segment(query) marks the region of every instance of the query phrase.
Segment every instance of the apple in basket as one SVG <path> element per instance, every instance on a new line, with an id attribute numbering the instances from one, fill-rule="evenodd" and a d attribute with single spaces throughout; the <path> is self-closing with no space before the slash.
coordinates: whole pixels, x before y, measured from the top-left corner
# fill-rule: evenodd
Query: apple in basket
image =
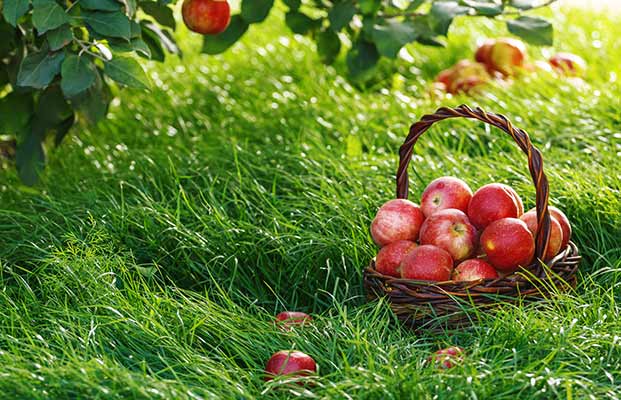
<path id="1" fill-rule="evenodd" d="M 572 232 L 572 228 L 568 218 L 561 210 L 553 206 L 549 206 L 548 209 L 550 215 L 554 217 L 559 223 L 561 227 L 563 234 L 563 240 L 561 246 L 561 250 L 564 250 L 567 246 L 571 238 Z"/>
<path id="2" fill-rule="evenodd" d="M 510 273 L 516 271 L 520 266 L 523 267 L 529 266 L 534 256 L 535 248 L 535 244 L 533 236 L 527 226 L 522 220 L 515 218 L 502 218 L 491 223 L 483 232 L 480 239 L 481 245 L 486 254 L 489 261 L 498 271 Z"/>
<path id="3" fill-rule="evenodd" d="M 371 224 L 371 235 L 375 243 L 381 247 L 399 240 L 406 240 L 415 241 L 418 237 L 420 228 L 424 220 L 424 216 L 419 206 L 411 201 L 404 199 L 393 199 L 381 206 Z"/>
<path id="4" fill-rule="evenodd" d="M 449 253 L 438 247 L 431 245 L 422 245 L 413 249 L 406 254 L 400 266 L 401 277 L 407 279 L 433 281 L 446 281 L 450 280 L 453 269 L 453 260 Z"/>
<path id="5" fill-rule="evenodd" d="M 273 354 L 267 363 L 265 369 L 266 374 L 265 379 L 267 381 L 271 380 L 275 377 L 285 375 L 292 377 L 302 377 L 314 374 L 317 370 L 316 364 L 312 357 L 300 351 L 291 351 L 283 350 Z"/>
<path id="6" fill-rule="evenodd" d="M 469 186 L 462 180 L 454 177 L 446 176 L 434 180 L 427 186 L 423 192 L 421 199 L 421 209 L 426 218 L 434 213 L 446 209 L 457 209 L 466 212 L 473 193 Z"/>
<path id="7" fill-rule="evenodd" d="M 407 254 L 418 245 L 414 242 L 405 240 L 401 240 L 389 244 L 381 248 L 376 256 L 375 265 L 377 272 L 386 275 L 397 277 L 401 277 L 400 266 L 402 261 L 406 254 Z"/>
<path id="8" fill-rule="evenodd" d="M 522 201 L 516 192 L 510 187 L 506 185 L 497 183 L 491 183 L 483 186 L 476 191 L 472 197 L 468 206 L 467 214 L 472 224 L 478 229 L 483 229 L 493 221 L 503 218 L 519 218 L 523 213 L 523 205 Z"/>
<path id="9" fill-rule="evenodd" d="M 551 224 L 550 227 L 550 234 L 548 246 L 546 253 L 544 256 L 544 260 L 549 260 L 559 253 L 563 240 L 563 232 L 560 224 L 554 216 L 550 215 Z M 525 222 L 528 228 L 535 237 L 538 226 L 536 209 L 532 209 L 520 217 L 521 220 Z"/>
<path id="10" fill-rule="evenodd" d="M 482 279 L 496 279 L 499 277 L 498 273 L 494 267 L 482 259 L 471 259 L 461 262 L 454 270 L 453 275 L 453 279 L 457 281 L 476 281 Z"/>
<path id="11" fill-rule="evenodd" d="M 420 231 L 420 243 L 424 245 L 429 244 L 437 246 L 446 251 L 450 254 L 454 261 L 461 261 L 466 259 L 473 255 L 477 247 L 478 237 L 477 230 L 470 222 L 466 214 L 458 209 L 446 209 L 437 212 L 428 217 L 423 224 Z"/>

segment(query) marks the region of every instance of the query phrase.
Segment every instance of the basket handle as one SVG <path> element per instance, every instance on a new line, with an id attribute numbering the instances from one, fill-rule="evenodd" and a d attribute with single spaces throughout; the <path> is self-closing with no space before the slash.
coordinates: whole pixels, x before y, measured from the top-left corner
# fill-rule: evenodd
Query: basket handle
<path id="1" fill-rule="evenodd" d="M 547 178 L 543 170 L 543 160 L 541 152 L 533 146 L 527 133 L 523 130 L 514 126 L 504 115 L 484 112 L 481 108 L 472 109 L 466 105 L 461 105 L 455 108 L 441 107 L 435 113 L 426 115 L 410 127 L 409 133 L 399 151 L 400 159 L 396 177 L 397 189 L 397 198 L 407 199 L 409 183 L 408 176 L 408 168 L 413 152 L 413 148 L 420 136 L 424 133 L 436 122 L 446 119 L 460 117 L 479 120 L 496 127 L 510 135 L 521 149 L 528 157 L 528 164 L 530 172 L 536 191 L 536 204 L 538 227 L 535 234 L 536 254 L 537 258 L 542 259 L 547 249 L 549 240 L 551 220 L 548 210 L 549 187 Z"/>

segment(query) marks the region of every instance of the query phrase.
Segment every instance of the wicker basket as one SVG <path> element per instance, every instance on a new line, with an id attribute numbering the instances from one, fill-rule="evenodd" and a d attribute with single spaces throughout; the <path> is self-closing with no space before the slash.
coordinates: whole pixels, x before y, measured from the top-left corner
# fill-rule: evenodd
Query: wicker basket
<path id="1" fill-rule="evenodd" d="M 419 121 L 411 126 L 409 134 L 400 149 L 400 160 L 397 172 L 397 198 L 408 198 L 408 168 L 415 143 L 435 122 L 450 118 L 460 117 L 479 120 L 496 127 L 509 134 L 528 157 L 528 165 L 536 190 L 536 205 L 538 220 L 538 227 L 535 237 L 537 261 L 515 273 L 493 280 L 489 279 L 470 282 L 449 281 L 443 282 L 433 282 L 402 279 L 384 275 L 376 272 L 374 260 L 364 271 L 364 282 L 369 300 L 385 297 L 398 318 L 413 328 L 455 328 L 473 323 L 478 311 L 491 309 L 502 302 L 516 303 L 528 300 L 545 298 L 556 293 L 568 290 L 576 285 L 576 273 L 581 257 L 575 244 L 570 242 L 567 247 L 546 264 L 541 261 L 548 245 L 550 226 L 550 217 L 548 211 L 548 201 L 549 191 L 547 178 L 544 172 L 541 152 L 533 146 L 526 131 L 513 126 L 507 118 L 498 114 L 488 113 L 478 108 L 473 110 L 464 104 L 456 108 L 440 108 L 434 114 L 426 115 Z"/>

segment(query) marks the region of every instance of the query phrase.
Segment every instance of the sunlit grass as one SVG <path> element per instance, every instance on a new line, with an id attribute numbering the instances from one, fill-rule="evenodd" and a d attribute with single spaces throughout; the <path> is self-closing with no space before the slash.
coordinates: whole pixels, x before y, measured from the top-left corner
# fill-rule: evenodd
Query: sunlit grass
<path id="1" fill-rule="evenodd" d="M 477 39 L 505 34 L 504 27 L 481 20 L 475 26 L 456 24 L 448 51 L 415 46 L 409 49 L 415 61 L 398 65 L 401 77 L 388 83 L 388 89 L 359 92 L 336 73 L 344 67 L 326 68 L 318 63 L 311 40 L 290 36 L 278 15 L 251 29 L 243 42 L 221 57 L 196 55 L 200 42 L 183 32 L 184 59 L 148 67 L 157 88 L 150 94 L 123 90 L 112 108 L 111 120 L 93 129 L 77 128 L 61 150 L 51 152 L 49 168 L 36 192 L 19 187 L 10 172 L 0 176 L 0 390 L 4 398 L 287 398 L 297 395 L 313 398 L 594 398 L 618 398 L 621 357 L 620 311 L 621 253 L 621 119 L 619 26 L 612 17 L 585 11 L 566 11 L 556 17 L 556 48 L 581 54 L 591 66 L 585 84 L 545 77 L 526 79 L 507 88 L 493 86 L 486 95 L 435 100 L 425 95 L 425 81 L 460 58 L 470 57 Z M 366 229 L 377 206 L 393 196 L 396 152 L 412 122 L 441 105 L 455 105 L 464 102 L 502 113 L 530 133 L 534 143 L 543 151 L 551 187 L 551 202 L 568 212 L 584 259 L 577 291 L 543 304 L 504 308 L 469 330 L 439 334 L 412 333 L 396 324 L 386 304 L 365 303 L 360 272 L 376 251 Z M 521 194 L 528 208 L 534 205 L 534 190 L 527 174 L 526 158 L 506 136 L 471 121 L 444 121 L 421 139 L 411 166 L 411 195 L 417 200 L 426 182 L 439 175 L 459 175 L 475 187 L 494 180 L 512 184 Z M 272 352 L 290 347 L 312 354 L 320 367 L 320 377 L 312 387 L 266 385 L 260 372 Z M 454 343 L 467 349 L 464 365 L 441 374 L 423 363 L 431 351 Z M 272 315 L 287 308 L 315 313 L 314 326 L 290 332 L 279 332 L 271 322 Z M 531 48 L 531 57 L 543 57 L 553 50 Z"/>

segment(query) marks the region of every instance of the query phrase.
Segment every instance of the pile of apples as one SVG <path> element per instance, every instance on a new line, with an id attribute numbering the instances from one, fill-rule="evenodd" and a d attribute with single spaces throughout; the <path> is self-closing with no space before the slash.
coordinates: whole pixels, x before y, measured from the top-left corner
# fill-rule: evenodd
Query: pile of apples
<path id="1" fill-rule="evenodd" d="M 465 59 L 458 62 L 451 68 L 441 71 L 436 78 L 434 87 L 452 94 L 460 92 L 469 92 L 495 79 L 501 81 L 524 72 L 544 71 L 549 72 L 555 71 L 563 75 L 575 77 L 582 76 L 586 70 L 586 63 L 582 58 L 574 54 L 561 52 L 554 55 L 546 62 L 538 60 L 532 63 L 528 62 L 525 44 L 519 40 L 510 38 L 502 38 L 498 39 L 489 39 L 479 46 L 475 53 L 475 61 Z"/>
<path id="2" fill-rule="evenodd" d="M 423 192 L 420 206 L 406 199 L 391 200 L 381 206 L 370 226 L 371 236 L 380 249 L 375 260 L 375 268 L 380 274 L 407 279 L 430 281 L 476 281 L 482 279 L 497 279 L 529 265 L 533 262 L 535 251 L 534 235 L 537 229 L 537 216 L 535 208 L 525 213 L 522 201 L 516 192 L 505 184 L 493 183 L 482 186 L 474 193 L 463 180 L 453 177 L 441 177 L 431 182 Z M 554 207 L 548 207 L 551 219 L 551 232 L 547 251 L 543 258 L 548 261 L 567 247 L 572 230 L 569 220 L 562 211 Z"/>

